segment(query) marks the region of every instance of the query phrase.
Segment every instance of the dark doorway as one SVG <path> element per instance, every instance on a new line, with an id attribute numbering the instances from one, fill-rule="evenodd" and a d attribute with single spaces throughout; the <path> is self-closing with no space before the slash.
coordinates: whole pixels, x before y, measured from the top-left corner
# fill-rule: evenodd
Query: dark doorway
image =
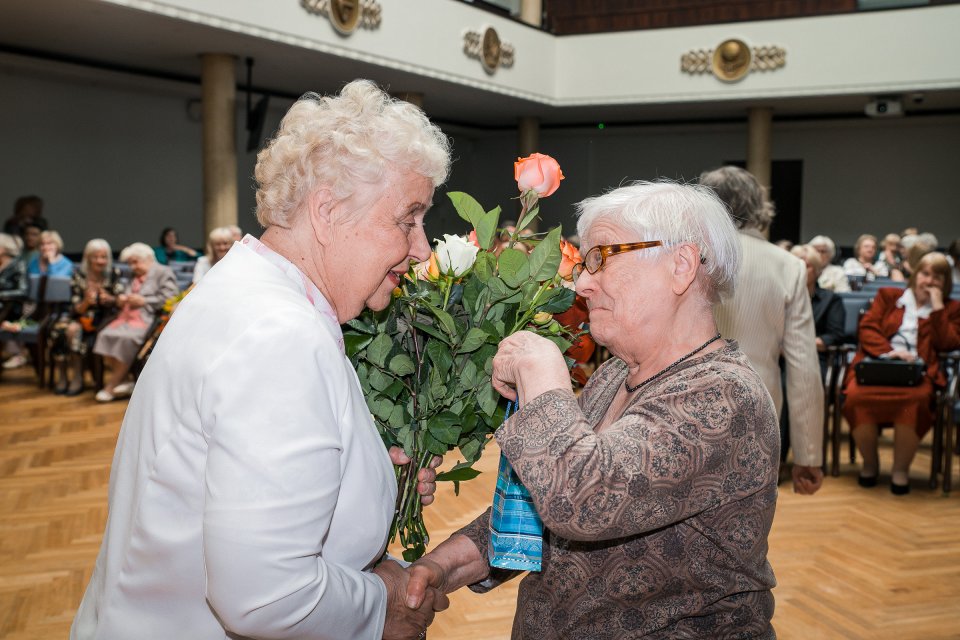
<path id="1" fill-rule="evenodd" d="M 770 228 L 769 239 L 774 242 L 783 239 L 787 239 L 794 243 L 802 242 L 800 235 L 802 203 L 803 160 L 773 160 L 771 170 L 771 184 L 770 195 L 776 207 L 776 215 Z M 731 161 L 726 164 L 746 168 L 746 161 Z"/>

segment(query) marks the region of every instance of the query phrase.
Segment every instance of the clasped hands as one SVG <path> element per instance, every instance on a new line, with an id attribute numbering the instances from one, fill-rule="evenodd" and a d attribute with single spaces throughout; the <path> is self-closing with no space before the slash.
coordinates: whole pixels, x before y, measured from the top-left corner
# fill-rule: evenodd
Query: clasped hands
<path id="1" fill-rule="evenodd" d="M 373 572 L 383 580 L 387 590 L 387 610 L 383 636 L 383 640 L 412 640 L 422 637 L 427 628 L 432 622 L 436 612 L 448 609 L 449 601 L 443 590 L 443 573 L 435 563 L 423 560 L 405 569 L 393 560 L 386 560 L 378 565 Z"/>

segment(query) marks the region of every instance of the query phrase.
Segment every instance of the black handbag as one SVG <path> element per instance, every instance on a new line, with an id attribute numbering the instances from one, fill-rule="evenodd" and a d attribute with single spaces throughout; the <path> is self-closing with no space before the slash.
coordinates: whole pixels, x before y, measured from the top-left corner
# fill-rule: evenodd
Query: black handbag
<path id="1" fill-rule="evenodd" d="M 926 363 L 921 359 L 909 361 L 891 358 L 873 358 L 867 357 L 855 365 L 855 373 L 858 384 L 864 386 L 917 386 L 922 380 L 926 371 Z"/>

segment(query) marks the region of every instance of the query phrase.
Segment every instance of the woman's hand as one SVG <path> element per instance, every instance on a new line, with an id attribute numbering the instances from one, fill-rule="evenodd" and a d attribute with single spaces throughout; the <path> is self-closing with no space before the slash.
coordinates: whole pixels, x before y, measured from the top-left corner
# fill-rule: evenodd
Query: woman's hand
<path id="1" fill-rule="evenodd" d="M 434 494 L 436 490 L 436 468 L 442 463 L 442 457 L 434 456 L 428 467 L 420 470 L 418 474 L 418 481 L 417 490 L 421 497 L 420 499 L 423 506 L 431 505 L 434 500 Z M 410 459 L 400 447 L 394 446 L 389 449 L 389 455 L 393 464 L 397 466 L 402 466 L 409 463 Z"/>
<path id="2" fill-rule="evenodd" d="M 823 352 L 826 350 L 826 346 L 824 342 L 821 337 L 816 337 L 815 342 L 816 348 L 818 352 Z"/>
<path id="3" fill-rule="evenodd" d="M 101 291 L 98 300 L 100 305 L 105 305 L 107 306 L 115 304 L 116 299 L 113 295 L 104 291 Z"/>
<path id="4" fill-rule="evenodd" d="M 196 258 L 198 254 L 195 250 L 189 247 L 182 245 L 176 244 L 178 245 L 174 245 L 173 249 L 178 250 L 194 258 Z"/>
<path id="5" fill-rule="evenodd" d="M 127 302 L 131 308 L 135 309 L 144 307 L 146 303 L 145 298 L 138 294 L 129 294 L 127 297 Z"/>
<path id="6" fill-rule="evenodd" d="M 927 291 L 933 312 L 944 308 L 943 293 L 939 287 L 935 286 L 927 287 Z"/>
<path id="7" fill-rule="evenodd" d="M 910 362 L 916 360 L 917 356 L 909 351 L 898 349 L 899 350 L 894 350 L 886 354 L 886 357 L 892 359 L 898 359 Z"/>
<path id="8" fill-rule="evenodd" d="M 521 331 L 504 339 L 500 344 L 496 355 L 493 360 L 492 382 L 495 390 L 510 400 L 518 400 L 523 405 L 547 391 L 555 389 L 572 389 L 568 370 L 562 354 L 556 345 L 547 339 L 527 331 Z"/>
<path id="9" fill-rule="evenodd" d="M 120 308 L 126 306 L 128 302 L 129 296 L 128 294 L 120 294 L 116 299 L 116 306 Z"/>
<path id="10" fill-rule="evenodd" d="M 407 586 L 411 575 L 392 560 L 386 560 L 378 565 L 373 571 L 385 584 L 387 592 L 387 609 L 383 636 L 383 640 L 403 640 L 418 637 L 432 622 L 436 611 L 443 611 L 450 605 L 447 596 L 431 586 L 427 588 L 420 606 L 412 608 L 408 605 Z"/>
<path id="11" fill-rule="evenodd" d="M 83 301 L 89 306 L 95 305 L 97 303 L 98 295 L 98 289 L 95 287 L 88 287 L 85 292 L 84 299 Z"/>

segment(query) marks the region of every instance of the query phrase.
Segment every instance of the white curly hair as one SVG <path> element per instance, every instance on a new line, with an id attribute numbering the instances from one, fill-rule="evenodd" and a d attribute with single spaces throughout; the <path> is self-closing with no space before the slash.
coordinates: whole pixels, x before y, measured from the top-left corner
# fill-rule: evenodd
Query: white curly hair
<path id="1" fill-rule="evenodd" d="M 355 80 L 344 87 L 339 95 L 329 97 L 307 92 L 292 106 L 282 120 L 276 135 L 258 155 L 255 176 L 257 184 L 257 219 L 262 226 L 287 226 L 307 195 L 322 185 L 330 189 L 336 200 L 347 199 L 363 186 L 382 184 L 389 171 L 413 171 L 432 180 L 435 187 L 443 183 L 448 176 L 450 163 L 450 143 L 446 136 L 414 105 L 391 97 L 369 80 Z"/>

